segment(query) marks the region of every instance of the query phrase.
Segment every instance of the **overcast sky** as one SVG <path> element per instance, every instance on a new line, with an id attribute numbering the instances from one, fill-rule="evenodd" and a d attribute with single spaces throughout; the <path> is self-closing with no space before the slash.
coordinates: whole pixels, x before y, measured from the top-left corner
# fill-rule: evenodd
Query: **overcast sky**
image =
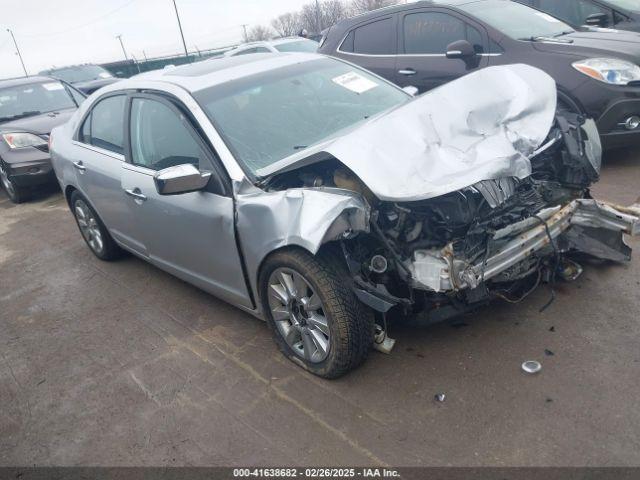
<path id="1" fill-rule="evenodd" d="M 82 63 L 101 63 L 123 59 L 123 52 L 115 36 L 121 34 L 128 54 L 143 59 L 143 49 L 148 57 L 181 52 L 182 46 L 172 0 L 0 0 L 0 78 L 20 76 L 23 72 L 7 27 L 13 30 L 29 73 L 33 74 L 50 67 Z M 309 0 L 176 0 L 189 49 L 220 47 L 240 41 L 242 37 L 242 24 L 267 24 L 279 14 L 298 9 Z"/>

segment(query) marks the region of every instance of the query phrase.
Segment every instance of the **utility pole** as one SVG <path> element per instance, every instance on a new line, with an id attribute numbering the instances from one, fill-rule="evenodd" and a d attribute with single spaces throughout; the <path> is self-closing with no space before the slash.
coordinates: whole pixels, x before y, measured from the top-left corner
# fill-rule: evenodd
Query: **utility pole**
<path id="1" fill-rule="evenodd" d="M 320 9 L 319 0 L 315 0 L 316 6 L 316 22 L 317 32 L 313 32 L 317 34 L 318 34 L 322 31 L 322 27 L 320 23 L 320 13 L 321 13 Z"/>
<path id="2" fill-rule="evenodd" d="M 174 7 L 177 19 L 180 32 L 184 48 L 185 54 L 186 57 L 189 58 L 189 56 L 186 44 L 182 27 L 177 7 L 176 2 L 177 1 L 173 0 Z"/>
<path id="3" fill-rule="evenodd" d="M 26 68 L 20 51 L 14 35 L 11 29 L 7 28 L 7 32 L 10 33 L 10 34 L 12 38 L 16 49 L 17 55 L 18 55 L 24 71 L 25 77 L 29 76 Z"/>
<path id="4" fill-rule="evenodd" d="M 248 37 L 247 28 L 248 24 L 242 24 L 241 26 L 243 27 L 244 35 L 244 42 L 247 43 L 248 41 Z"/>
<path id="5" fill-rule="evenodd" d="M 123 42 L 121 33 L 120 35 L 117 35 L 116 37 L 120 42 L 123 52 L 126 61 L 128 58 Z"/>

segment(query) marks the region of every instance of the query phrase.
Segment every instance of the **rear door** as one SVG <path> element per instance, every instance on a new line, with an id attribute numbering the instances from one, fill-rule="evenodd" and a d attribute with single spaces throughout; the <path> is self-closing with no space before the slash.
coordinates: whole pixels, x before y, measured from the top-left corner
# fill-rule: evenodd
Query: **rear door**
<path id="1" fill-rule="evenodd" d="M 371 21 L 359 25 L 351 29 L 337 49 L 338 56 L 369 70 L 392 82 L 395 80 L 397 47 L 397 32 L 396 28 L 397 18 L 396 14 L 383 17 L 379 17 Z"/>
<path id="2" fill-rule="evenodd" d="M 127 196 L 128 208 L 135 219 L 150 260 L 161 268 L 226 300 L 252 308 L 235 237 L 234 204 L 230 187 L 225 179 L 226 173 L 217 158 L 180 107 L 172 101 L 159 95 L 145 94 L 133 94 L 130 101 L 127 156 L 128 161 L 123 170 L 122 189 Z M 158 195 L 153 178 L 158 171 L 181 164 L 193 164 L 202 172 L 211 173 L 219 181 L 216 188 L 207 188 L 203 191 L 167 196 Z"/>
<path id="3" fill-rule="evenodd" d="M 399 20 L 399 51 L 395 81 L 400 87 L 415 86 L 422 92 L 427 91 L 481 68 L 487 66 L 488 38 L 486 31 L 481 25 L 449 9 L 416 9 L 401 14 Z M 474 47 L 477 55 L 468 59 L 450 59 L 446 57 L 447 45 L 460 40 L 468 40 Z"/>
<path id="4" fill-rule="evenodd" d="M 124 134 L 126 94 L 118 94 L 104 97 L 96 103 L 85 118 L 74 142 L 75 148 L 73 161 L 80 190 L 92 205 L 106 226 L 113 238 L 131 250 L 144 255 L 144 247 L 136 239 L 136 225 L 127 206 L 121 187 L 122 167 L 125 161 L 124 150 Z"/>

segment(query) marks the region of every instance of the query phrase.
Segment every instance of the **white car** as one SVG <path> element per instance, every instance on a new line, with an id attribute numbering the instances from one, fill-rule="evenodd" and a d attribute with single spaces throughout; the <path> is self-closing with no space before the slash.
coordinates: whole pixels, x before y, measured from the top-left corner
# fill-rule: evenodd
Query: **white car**
<path id="1" fill-rule="evenodd" d="M 290 37 L 269 41 L 253 42 L 241 45 L 231 50 L 225 52 L 224 56 L 229 57 L 257 53 L 288 53 L 292 52 L 315 53 L 319 46 L 318 42 L 300 37 Z"/>

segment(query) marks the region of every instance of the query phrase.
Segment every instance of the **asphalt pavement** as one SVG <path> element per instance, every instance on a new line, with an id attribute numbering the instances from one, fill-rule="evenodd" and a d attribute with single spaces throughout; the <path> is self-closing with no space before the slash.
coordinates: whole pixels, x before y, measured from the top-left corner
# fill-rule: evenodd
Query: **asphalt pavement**
<path id="1" fill-rule="evenodd" d="M 365 366 L 337 381 L 316 379 L 281 357 L 264 323 L 131 256 L 115 263 L 101 263 L 85 247 L 62 195 L 53 188 L 28 204 L 15 206 L 0 192 L 0 465 L 184 466 L 308 465 L 475 466 L 640 466 L 640 295 L 640 240 L 629 241 L 638 253 L 629 265 L 591 262 L 576 283 L 558 285 L 556 302 L 542 314 L 539 310 L 549 299 L 550 290 L 544 286 L 520 305 L 497 303 L 455 322 L 427 328 L 393 327 L 390 333 L 398 341 L 391 356 L 373 352 Z M 635 152 L 619 152 L 607 156 L 602 180 L 593 190 L 597 197 L 623 204 L 633 204 L 640 195 L 640 155 Z M 538 375 L 524 375 L 519 366 L 526 360 L 540 360 L 543 369 Z M 444 403 L 433 400 L 438 393 L 445 394 Z"/>

